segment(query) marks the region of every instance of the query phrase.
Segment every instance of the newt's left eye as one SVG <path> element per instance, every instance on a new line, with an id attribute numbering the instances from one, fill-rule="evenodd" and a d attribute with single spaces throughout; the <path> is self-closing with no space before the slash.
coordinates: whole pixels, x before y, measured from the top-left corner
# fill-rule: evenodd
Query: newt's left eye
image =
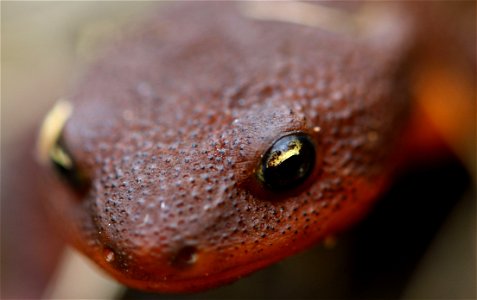
<path id="1" fill-rule="evenodd" d="M 303 183 L 311 174 L 315 165 L 316 157 L 315 145 L 307 134 L 299 132 L 288 135 L 282 137 L 273 143 L 263 156 L 256 172 L 257 179 L 267 188 L 273 191 L 282 191 L 294 188 Z"/>
<path id="2" fill-rule="evenodd" d="M 89 184 L 89 180 L 85 172 L 84 172 L 78 167 L 71 154 L 66 147 L 63 139 L 61 135 L 56 142 L 52 146 L 49 152 L 49 160 L 52 166 L 59 176 L 64 180 L 76 191 L 80 193 L 84 193 L 87 189 Z"/>
<path id="3" fill-rule="evenodd" d="M 70 103 L 65 101 L 59 101 L 48 114 L 42 125 L 37 146 L 39 161 L 44 164 L 52 166 L 59 176 L 64 180 L 76 191 L 82 193 L 86 191 L 89 185 L 89 181 L 86 175 L 77 165 L 73 157 L 66 147 L 62 134 L 64 126 L 72 111 L 72 107 Z"/>

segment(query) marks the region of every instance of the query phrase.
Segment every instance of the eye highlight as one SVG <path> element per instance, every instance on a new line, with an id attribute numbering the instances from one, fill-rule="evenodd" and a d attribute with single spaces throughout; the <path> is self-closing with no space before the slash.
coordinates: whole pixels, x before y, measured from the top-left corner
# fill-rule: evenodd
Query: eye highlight
<path id="1" fill-rule="evenodd" d="M 279 191 L 288 190 L 296 187 L 305 181 L 312 172 L 315 165 L 316 157 L 315 145 L 307 134 L 299 132 L 284 136 L 274 142 L 274 144 L 266 151 L 261 160 L 256 172 L 256 176 L 259 182 L 267 188 L 274 191 Z"/>

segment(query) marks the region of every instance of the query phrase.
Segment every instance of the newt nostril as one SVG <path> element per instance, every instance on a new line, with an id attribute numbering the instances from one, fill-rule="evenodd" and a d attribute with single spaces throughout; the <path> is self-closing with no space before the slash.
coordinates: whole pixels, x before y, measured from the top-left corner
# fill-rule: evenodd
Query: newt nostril
<path id="1" fill-rule="evenodd" d="M 104 260 L 108 263 L 112 263 L 115 259 L 115 254 L 113 250 L 107 247 L 106 246 L 103 250 L 103 254 Z"/>
<path id="2" fill-rule="evenodd" d="M 177 251 L 177 253 L 172 257 L 171 264 L 179 268 L 183 268 L 192 266 L 193 264 L 197 262 L 198 258 L 197 249 L 195 246 L 185 246 L 181 248 Z"/>

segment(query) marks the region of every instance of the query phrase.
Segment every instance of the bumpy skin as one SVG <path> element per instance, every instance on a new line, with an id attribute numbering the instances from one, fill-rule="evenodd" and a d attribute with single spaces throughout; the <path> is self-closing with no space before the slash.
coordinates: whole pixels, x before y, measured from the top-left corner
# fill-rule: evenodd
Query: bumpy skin
<path id="1" fill-rule="evenodd" d="M 91 185 L 86 194 L 79 194 L 48 170 L 48 184 L 58 191 L 50 197 L 50 207 L 72 243 L 124 284 L 141 289 L 168 292 L 196 291 L 227 283 L 303 249 L 359 219 L 386 184 L 392 170 L 391 152 L 407 107 L 407 100 L 400 76 L 400 66 L 406 54 L 408 37 L 400 24 L 359 36 L 283 22 L 255 20 L 242 15 L 233 5 L 215 4 L 168 8 L 112 46 L 100 60 L 89 69 L 70 97 L 74 110 L 63 131 L 65 144 L 80 168 L 90 176 Z M 256 182 L 255 171 L 262 155 L 277 138 L 294 131 L 302 131 L 311 135 L 317 146 L 317 161 L 312 175 L 303 185 L 289 192 L 273 193 Z"/>

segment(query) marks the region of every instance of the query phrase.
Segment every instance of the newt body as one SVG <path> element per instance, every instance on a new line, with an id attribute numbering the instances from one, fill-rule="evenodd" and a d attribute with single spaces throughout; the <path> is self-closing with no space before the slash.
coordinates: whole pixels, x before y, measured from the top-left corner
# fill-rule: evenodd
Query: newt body
<path id="1" fill-rule="evenodd" d="M 73 244 L 123 283 L 136 288 L 165 292 L 197 291 L 230 282 L 303 249 L 352 224 L 364 215 L 378 195 L 387 185 L 400 158 L 394 154 L 406 123 L 409 103 L 402 67 L 407 60 L 413 33 L 398 19 L 382 29 L 361 34 L 337 32 L 324 28 L 250 18 L 233 6 L 214 4 L 193 9 L 173 8 L 149 21 L 110 48 L 105 56 L 93 65 L 70 96 L 71 111 L 54 145 L 71 160 L 63 171 L 66 181 L 48 170 L 48 185 L 58 191 L 49 198 L 49 206 Z M 296 134 L 305 135 L 314 147 L 312 169 L 297 186 L 283 190 L 276 190 L 261 182 L 257 173 L 268 150 L 282 137 Z"/>

